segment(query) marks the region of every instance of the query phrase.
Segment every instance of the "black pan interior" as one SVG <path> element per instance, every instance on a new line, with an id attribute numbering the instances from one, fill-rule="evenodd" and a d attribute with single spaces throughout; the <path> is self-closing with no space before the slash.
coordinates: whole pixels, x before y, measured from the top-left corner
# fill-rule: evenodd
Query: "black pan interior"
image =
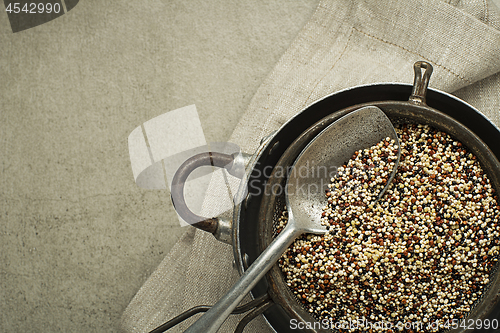
<path id="1" fill-rule="evenodd" d="M 257 222 L 264 195 L 264 186 L 270 175 L 269 171 L 274 167 L 290 145 L 304 132 L 327 116 L 338 113 L 338 118 L 344 113 L 343 109 L 348 109 L 352 106 L 365 103 L 376 104 L 381 101 L 407 101 L 412 89 L 412 85 L 396 84 L 380 84 L 353 88 L 331 95 L 309 107 L 285 124 L 275 135 L 260 156 L 250 177 L 252 184 L 249 188 L 250 195 L 246 201 L 239 209 L 239 220 L 235 228 L 237 243 L 235 254 L 239 269 L 243 270 L 246 265 L 251 264 L 259 254 L 262 246 L 263 232 L 262 226 L 265 221 Z M 449 95 L 430 89 L 427 94 L 427 105 L 439 110 L 465 125 L 474 133 L 488 146 L 497 159 L 500 159 L 500 147 L 495 143 L 500 142 L 500 131 L 480 113 L 465 103 Z M 277 332 L 301 332 L 290 328 L 290 308 L 285 309 L 281 306 L 274 306 L 265 313 L 266 319 Z M 275 283 L 273 279 L 269 276 L 259 283 L 252 292 L 255 298 L 267 292 L 269 288 L 269 283 Z M 282 300 L 283 295 L 272 295 L 273 299 Z M 315 320 L 311 316 L 309 320 Z M 493 312 L 499 310 L 495 308 Z"/>

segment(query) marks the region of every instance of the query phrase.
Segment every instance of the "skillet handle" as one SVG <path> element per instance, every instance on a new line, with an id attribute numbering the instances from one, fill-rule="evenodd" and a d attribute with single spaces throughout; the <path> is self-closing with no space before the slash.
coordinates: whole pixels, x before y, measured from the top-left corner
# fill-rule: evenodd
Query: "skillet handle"
<path id="1" fill-rule="evenodd" d="M 242 314 L 251 310 L 240 322 L 236 328 L 235 333 L 242 333 L 245 327 L 252 319 L 266 311 L 267 309 L 275 304 L 267 292 L 266 293 L 245 304 L 234 309 L 234 311 L 230 314 Z M 163 333 L 180 323 L 198 313 L 207 311 L 212 307 L 204 305 L 196 306 L 184 312 L 172 319 L 168 321 L 148 333 Z"/>
<path id="2" fill-rule="evenodd" d="M 230 155 L 216 152 L 205 152 L 193 156 L 185 161 L 177 170 L 173 178 L 171 186 L 171 198 L 174 206 L 178 214 L 189 224 L 204 231 L 212 233 L 217 239 L 226 243 L 231 243 L 231 227 L 230 223 L 224 221 L 217 217 L 207 218 L 198 215 L 192 212 L 188 207 L 184 198 L 184 185 L 189 175 L 197 168 L 203 166 L 215 166 L 220 168 L 224 168 L 231 174 L 237 177 L 241 178 L 244 171 L 244 160 L 240 160 L 241 154 Z"/>
<path id="3" fill-rule="evenodd" d="M 423 61 L 419 61 L 414 64 L 414 72 L 415 72 L 413 88 L 411 96 L 409 98 L 409 102 L 419 105 L 426 105 L 426 95 L 429 82 L 433 69 L 432 65 L 430 63 Z M 422 69 L 425 70 L 422 75 Z"/>

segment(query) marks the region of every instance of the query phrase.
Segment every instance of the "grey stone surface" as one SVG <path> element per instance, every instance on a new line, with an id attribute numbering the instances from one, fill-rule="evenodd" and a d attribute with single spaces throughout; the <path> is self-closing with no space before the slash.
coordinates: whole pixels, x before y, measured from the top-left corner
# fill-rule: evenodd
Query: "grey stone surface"
<path id="1" fill-rule="evenodd" d="M 13 34 L 6 15 L 0 15 L 0 332 L 116 332 L 121 313 L 148 276 L 154 270 L 184 229 L 179 226 L 167 192 L 142 190 L 134 184 L 128 153 L 127 138 L 132 130 L 146 121 L 165 112 L 191 104 L 197 105 L 207 141 L 226 141 L 254 93 L 315 9 L 318 0 L 298 1 L 283 0 L 234 2 L 228 1 L 82 1 L 66 15 L 43 25 Z"/>

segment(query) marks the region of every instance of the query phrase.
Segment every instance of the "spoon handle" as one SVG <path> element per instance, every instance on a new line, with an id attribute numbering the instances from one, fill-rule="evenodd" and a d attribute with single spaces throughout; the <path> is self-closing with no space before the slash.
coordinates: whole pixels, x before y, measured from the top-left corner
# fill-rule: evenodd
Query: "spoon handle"
<path id="1" fill-rule="evenodd" d="M 238 304 L 246 295 L 259 281 L 280 257 L 288 247 L 302 232 L 295 229 L 290 222 L 260 255 L 226 294 L 208 311 L 185 331 L 185 333 L 197 333 L 201 332 L 208 333 L 215 333 Z"/>

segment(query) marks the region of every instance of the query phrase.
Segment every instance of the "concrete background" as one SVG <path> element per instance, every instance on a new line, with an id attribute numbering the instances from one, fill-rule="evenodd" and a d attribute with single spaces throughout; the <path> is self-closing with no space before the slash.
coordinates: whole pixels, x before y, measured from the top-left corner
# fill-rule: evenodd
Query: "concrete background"
<path id="1" fill-rule="evenodd" d="M 207 142 L 227 140 L 254 93 L 313 12 L 319 0 L 289 1 L 285 0 L 232 2 L 227 0 L 215 1 L 89 1 L 82 1 L 67 14 L 41 26 L 13 34 L 6 14 L 0 15 L 0 332 L 115 332 L 120 316 L 127 304 L 185 229 L 180 227 L 170 202 L 168 191 L 143 191 L 134 184 L 128 153 L 127 137 L 133 129 L 151 118 L 186 105 L 197 104 Z"/>
<path id="2" fill-rule="evenodd" d="M 315 9 L 318 0 L 290 1 L 283 0 L 234 2 L 224 0 L 214 1 L 82 1 L 65 15 L 43 25 L 13 34 L 6 13 L 0 15 L 0 332 L 117 332 L 120 315 L 134 295 L 185 229 L 180 227 L 166 191 L 142 190 L 134 184 L 126 139 L 132 130 L 151 118 L 186 105 L 196 104 L 207 142 L 227 140 L 254 93 Z"/>

